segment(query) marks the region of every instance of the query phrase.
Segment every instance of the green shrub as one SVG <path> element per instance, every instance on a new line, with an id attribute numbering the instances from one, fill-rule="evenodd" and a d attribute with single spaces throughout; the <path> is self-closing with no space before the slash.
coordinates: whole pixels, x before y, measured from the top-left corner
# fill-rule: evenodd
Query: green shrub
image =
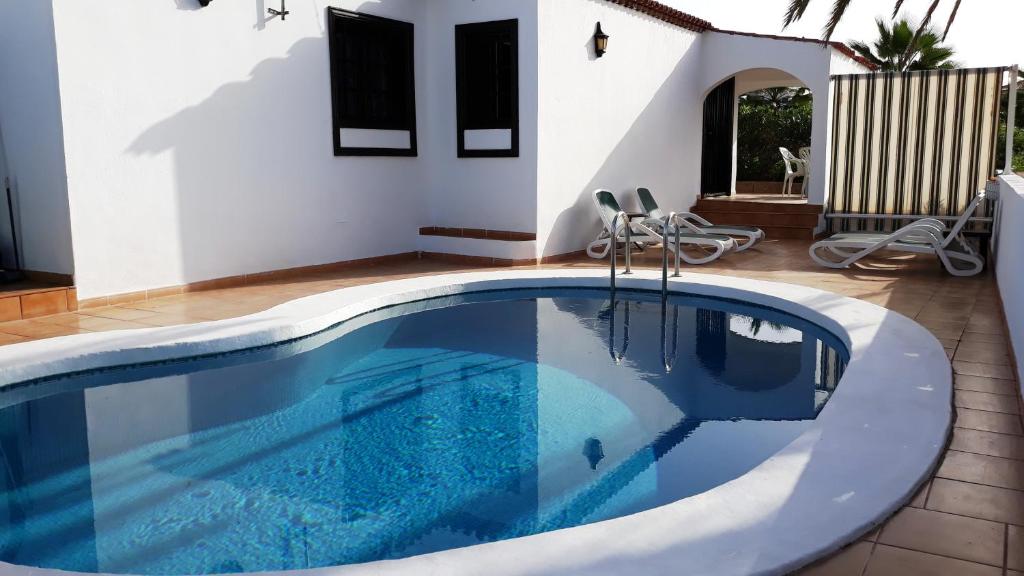
<path id="1" fill-rule="evenodd" d="M 811 145 L 812 107 L 810 102 L 802 102 L 788 106 L 772 106 L 764 103 L 740 100 L 737 151 L 737 180 L 742 181 L 781 181 L 786 173 L 778 147 L 787 147 L 794 155 L 798 154 L 799 148 Z"/>

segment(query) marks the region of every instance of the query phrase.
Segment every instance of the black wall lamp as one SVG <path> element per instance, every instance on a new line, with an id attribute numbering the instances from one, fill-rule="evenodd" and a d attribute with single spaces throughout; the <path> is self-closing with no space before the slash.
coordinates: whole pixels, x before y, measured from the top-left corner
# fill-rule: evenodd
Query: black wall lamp
<path id="1" fill-rule="evenodd" d="M 285 20 L 288 14 L 289 16 L 290 12 L 286 10 L 285 4 L 285 0 L 281 0 L 281 6 L 280 10 L 276 10 L 272 8 L 268 8 L 268 13 L 275 17 L 280 16 L 283 22 Z"/>
<path id="2" fill-rule="evenodd" d="M 596 56 L 599 58 L 603 56 L 607 51 L 609 36 L 603 32 L 600 22 L 597 22 L 596 31 L 594 35 L 594 43 Z"/>

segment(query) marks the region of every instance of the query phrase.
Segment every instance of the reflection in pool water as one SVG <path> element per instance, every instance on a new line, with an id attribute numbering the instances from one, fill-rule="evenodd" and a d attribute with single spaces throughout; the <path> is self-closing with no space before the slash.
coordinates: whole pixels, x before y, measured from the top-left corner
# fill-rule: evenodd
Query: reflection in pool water
<path id="1" fill-rule="evenodd" d="M 602 290 L 533 290 L 479 294 L 408 304 L 371 313 L 313 337 L 277 346 L 178 363 L 117 369 L 33 383 L 0 395 L 0 560 L 17 564 L 91 572 L 154 574 L 205 574 L 317 567 L 400 557 L 548 531 L 633 513 L 702 492 L 747 472 L 804 432 L 835 388 L 846 360 L 837 339 L 805 321 L 775 311 L 719 300 L 677 296 L 664 307 L 655 295 L 622 291 L 614 304 Z"/>

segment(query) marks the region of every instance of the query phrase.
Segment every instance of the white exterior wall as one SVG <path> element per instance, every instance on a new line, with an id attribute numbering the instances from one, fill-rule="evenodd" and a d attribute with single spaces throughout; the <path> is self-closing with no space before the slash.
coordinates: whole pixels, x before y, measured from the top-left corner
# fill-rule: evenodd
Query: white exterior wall
<path id="1" fill-rule="evenodd" d="M 12 184 L 23 269 L 71 275 L 74 270 L 68 200 L 52 10 L 49 0 L 0 0 L 0 74 L 0 198 L 2 194 L 3 179 L 8 176 Z M 0 247 L 4 257 L 0 267 L 13 265 L 6 200 L 0 199 Z"/>
<path id="2" fill-rule="evenodd" d="M 285 22 L 264 16 L 273 2 L 242 3 L 220 0 L 200 9 L 196 0 L 163 3 L 111 0 L 96 6 L 76 0 L 54 0 L 61 77 L 79 293 L 82 298 L 148 289 L 235 275 L 413 251 L 417 249 L 417 228 L 427 225 L 532 231 L 535 225 L 536 183 L 536 1 L 468 0 L 316 0 L 288 3 L 292 13 Z M 419 158 L 333 157 L 326 13 L 327 5 L 413 22 L 416 26 L 416 86 Z M 456 159 L 454 24 L 510 18 L 520 18 L 521 157 L 517 159 Z"/>
<path id="3" fill-rule="evenodd" d="M 334 158 L 325 9 L 330 5 L 416 22 L 418 56 L 426 46 L 423 24 L 425 6 L 416 0 L 290 2 L 287 21 L 265 19 L 267 2 L 216 1 L 201 9 L 195 0 L 167 2 L 53 0 L 79 296 L 83 298 L 142 290 L 240 274 L 411 251 L 423 205 L 422 158 Z M 417 84 L 422 94 L 428 72 L 422 58 L 417 61 Z M 422 100 L 417 103 L 420 117 L 428 116 Z M 424 136 L 420 147 L 431 147 Z"/>
<path id="4" fill-rule="evenodd" d="M 602 227 L 590 195 L 596 187 L 613 190 L 625 207 L 633 206 L 635 186 L 648 186 L 667 209 L 687 210 L 695 201 L 699 183 L 702 103 L 693 84 L 699 67 L 699 35 L 605 1 L 575 0 L 546 0 L 539 4 L 540 89 L 537 229 L 539 255 L 555 255 L 583 249 Z M 600 60 L 594 56 L 593 37 L 598 20 L 610 38 L 608 52 Z"/>
<path id="5" fill-rule="evenodd" d="M 430 190 L 425 225 L 530 232 L 536 230 L 538 58 L 537 23 L 538 0 L 428 0 L 426 31 L 429 39 L 426 49 L 432 58 L 427 83 L 427 117 L 420 122 L 431 136 L 428 142 L 421 142 L 420 152 L 429 173 Z M 457 158 L 456 93 L 454 26 L 458 24 L 509 19 L 519 19 L 519 118 L 520 154 L 518 158 Z"/>
<path id="6" fill-rule="evenodd" d="M 414 251 L 426 246 L 417 233 L 421 225 L 538 232 L 537 243 L 520 245 L 539 257 L 581 250 L 601 227 L 590 197 L 595 187 L 609 188 L 631 209 L 635 186 L 650 187 L 667 209 L 686 210 L 696 201 L 700 186 L 701 126 L 704 97 L 717 83 L 744 70 L 774 68 L 794 77 L 814 91 L 815 174 L 827 174 L 828 83 L 830 67 L 860 66 L 817 44 L 685 30 L 610 2 L 587 0 L 313 0 L 289 3 L 289 20 L 266 19 L 267 0 L 251 4 L 219 0 L 202 9 L 195 0 L 160 3 L 114 0 L 96 4 L 70 0 L 31 2 L 46 22 L 51 1 L 57 48 L 39 56 L 43 64 L 55 59 L 60 72 L 59 100 L 36 124 L 62 126 L 77 285 L 82 299 L 263 271 Z M 333 157 L 326 10 L 329 5 L 415 23 L 419 158 Z M 510 18 L 519 19 L 520 154 L 519 158 L 457 159 L 454 25 Z M 608 54 L 596 59 L 592 38 L 598 20 L 612 37 Z M 824 202 L 825 180 L 812 178 L 811 201 Z M 62 270 L 71 270 L 71 240 L 65 235 Z M 466 246 L 459 253 L 486 253 L 494 247 Z M 46 212 L 48 221 L 61 211 L 51 205 Z M 45 30 L 24 36 L 45 38 Z"/>
<path id="7" fill-rule="evenodd" d="M 808 190 L 809 203 L 820 204 L 825 201 L 825 179 L 813 176 L 819 174 L 827 175 L 827 162 L 829 119 L 829 79 L 832 51 L 816 43 L 781 40 L 708 31 L 703 38 L 701 70 L 698 82 L 704 96 L 724 80 L 746 70 L 766 68 L 780 70 L 796 78 L 812 92 L 813 101 L 812 124 L 812 175 Z"/>
<path id="8" fill-rule="evenodd" d="M 1012 351 L 1017 368 L 1024 366 L 1024 229 L 1021 225 L 1024 220 L 1024 177 L 1017 175 L 1000 177 L 1001 186 L 998 210 L 999 214 L 998 233 L 996 240 L 996 277 L 1006 319 L 1009 328 Z"/>

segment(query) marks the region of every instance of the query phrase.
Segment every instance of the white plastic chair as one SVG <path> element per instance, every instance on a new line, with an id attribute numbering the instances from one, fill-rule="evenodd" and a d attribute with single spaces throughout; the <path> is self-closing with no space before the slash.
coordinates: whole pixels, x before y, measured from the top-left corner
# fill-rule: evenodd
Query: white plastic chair
<path id="1" fill-rule="evenodd" d="M 803 163 L 804 175 L 802 182 L 802 195 L 807 198 L 807 191 L 808 185 L 811 175 L 811 168 L 810 170 L 811 162 L 811 147 L 801 147 L 798 152 L 800 160 Z"/>
<path id="2" fill-rule="evenodd" d="M 792 193 L 792 186 L 794 181 L 797 177 L 806 178 L 806 173 L 804 163 L 784 147 L 780 147 L 779 149 L 783 159 L 786 171 L 783 186 L 783 195 L 788 195 Z"/>

